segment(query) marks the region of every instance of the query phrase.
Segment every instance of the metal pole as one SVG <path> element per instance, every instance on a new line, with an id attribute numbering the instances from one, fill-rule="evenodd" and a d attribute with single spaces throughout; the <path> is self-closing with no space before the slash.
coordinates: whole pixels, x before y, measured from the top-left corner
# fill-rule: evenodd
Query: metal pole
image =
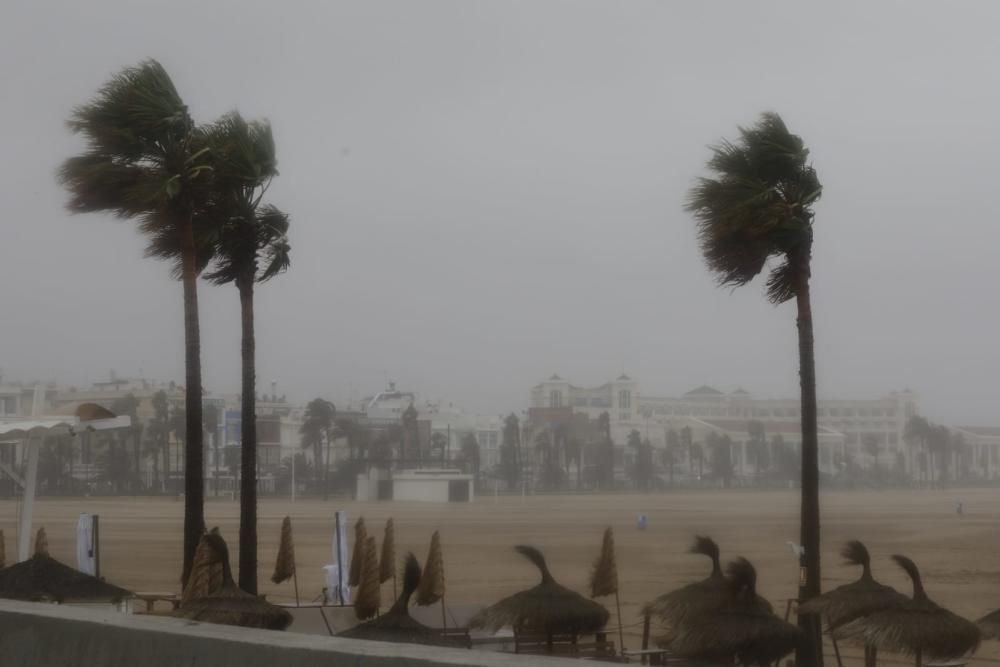
<path id="1" fill-rule="evenodd" d="M 92 548 L 94 557 L 95 569 L 95 577 L 100 579 L 100 547 L 99 524 L 99 515 L 92 515 Z"/>
<path id="2" fill-rule="evenodd" d="M 294 451 L 291 458 L 291 502 L 294 503 L 296 499 L 296 456 Z"/>
<path id="3" fill-rule="evenodd" d="M 615 594 L 617 611 L 618 622 L 619 638 L 620 642 L 619 649 L 619 653 L 622 654 L 625 648 L 624 646 L 623 631 L 621 614 L 620 597 L 616 586 Z"/>

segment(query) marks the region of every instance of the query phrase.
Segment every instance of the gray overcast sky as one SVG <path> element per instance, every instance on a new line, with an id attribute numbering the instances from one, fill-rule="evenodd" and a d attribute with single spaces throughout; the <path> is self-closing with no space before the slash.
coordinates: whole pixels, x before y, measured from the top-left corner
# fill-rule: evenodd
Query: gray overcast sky
<path id="1" fill-rule="evenodd" d="M 530 385 L 555 371 L 579 384 L 599 383 L 627 369 L 649 394 L 677 394 L 705 382 L 726 390 L 741 385 L 764 397 L 797 395 L 795 305 L 770 306 L 759 284 L 734 292 L 717 288 L 704 268 L 681 200 L 709 154 L 705 147 L 771 108 L 808 143 L 826 191 L 818 207 L 813 280 L 820 397 L 871 397 L 904 385 L 920 392 L 932 420 L 995 424 L 1000 376 L 996 192 L 1000 104 L 1000 2 L 645 2 L 413 0 L 340 2 L 141 1 L 6 2 L 0 10 L 0 137 L 5 158 L 0 165 L 0 283 L 3 287 L 0 363 L 8 379 L 51 379 L 81 384 L 117 373 L 182 380 L 181 289 L 162 264 L 142 258 L 143 241 L 129 224 L 102 216 L 68 216 L 54 170 L 80 146 L 63 125 L 72 106 L 87 100 L 112 72 L 151 56 L 163 62 L 198 120 L 207 121 L 232 108 L 273 122 L 282 170 L 269 199 L 293 215 L 293 269 L 258 292 L 259 385 L 274 379 L 297 400 L 321 394 L 337 400 L 378 389 L 387 375 L 427 397 L 443 397 L 472 409 L 497 412 L 524 406 Z M 202 286 L 203 375 L 209 391 L 236 392 L 240 375 L 236 290 Z"/>

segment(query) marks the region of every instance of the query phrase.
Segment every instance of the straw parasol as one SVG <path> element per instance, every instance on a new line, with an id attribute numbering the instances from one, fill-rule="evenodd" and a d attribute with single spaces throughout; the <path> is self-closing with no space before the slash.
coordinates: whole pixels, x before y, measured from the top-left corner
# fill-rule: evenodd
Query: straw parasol
<path id="1" fill-rule="evenodd" d="M 590 580 L 591 598 L 614 595 L 616 605 L 620 647 L 624 649 L 623 629 L 622 625 L 618 575 L 614 544 L 613 529 L 609 526 L 605 531 L 603 536 L 601 552 L 594 564 Z"/>
<path id="2" fill-rule="evenodd" d="M 380 604 L 379 567 L 376 543 L 374 537 L 366 537 L 360 567 L 359 583 L 354 604 L 355 614 L 359 620 L 365 620 L 374 617 L 378 612 Z"/>
<path id="3" fill-rule="evenodd" d="M 278 554 L 276 558 L 275 569 L 272 578 L 272 583 L 279 584 L 292 578 L 297 606 L 299 602 L 293 535 L 290 517 L 286 516 L 282 521 Z"/>
<path id="4" fill-rule="evenodd" d="M 36 550 L 31 558 L 0 570 L 0 598 L 30 601 L 52 601 L 56 602 L 77 601 L 104 601 L 115 603 L 132 596 L 131 592 L 68 566 L 50 557 L 44 528 L 40 528 L 36 537 Z"/>
<path id="5" fill-rule="evenodd" d="M 357 639 L 448 646 L 456 646 L 459 642 L 442 637 L 439 632 L 420 623 L 411 617 L 408 612 L 409 603 L 421 580 L 421 568 L 415 556 L 411 552 L 405 559 L 402 593 L 391 608 L 383 615 L 342 632 L 338 636 Z"/>
<path id="6" fill-rule="evenodd" d="M 1000 638 L 1000 609 L 988 614 L 977 621 L 976 624 L 980 630 L 983 639 L 996 639 Z"/>
<path id="7" fill-rule="evenodd" d="M 192 568 L 191 578 L 212 580 L 211 574 L 196 574 L 195 568 L 200 566 L 203 571 L 222 565 L 222 582 L 217 590 L 206 595 L 182 601 L 181 606 L 173 615 L 195 621 L 274 630 L 285 630 L 293 619 L 288 611 L 240 589 L 233 580 L 230 567 L 228 547 L 216 528 L 203 536 L 199 548 L 203 545 L 206 556 Z"/>
<path id="8" fill-rule="evenodd" d="M 794 650 L 800 642 L 801 632 L 797 627 L 783 620 L 762 606 L 756 592 L 756 571 L 750 562 L 742 557 L 729 564 L 723 593 L 719 596 L 717 608 L 702 609 L 687 614 L 678 626 L 669 646 L 674 653 L 684 658 L 744 664 L 768 664 L 776 661 Z"/>
<path id="9" fill-rule="evenodd" d="M 384 583 L 392 578 L 393 581 L 393 597 L 395 598 L 396 592 L 395 555 L 394 524 L 391 516 L 386 522 L 380 560 L 379 583 Z"/>
<path id="10" fill-rule="evenodd" d="M 442 599 L 445 593 L 445 581 L 443 567 L 443 557 L 440 539 L 439 531 L 433 532 L 426 561 L 417 591 L 416 603 L 421 606 L 428 606 Z"/>
<path id="11" fill-rule="evenodd" d="M 980 633 L 976 625 L 933 602 L 925 593 L 919 571 L 913 561 L 904 556 L 895 555 L 891 558 L 907 572 L 913 583 L 913 597 L 897 607 L 882 610 L 857 619 L 843 626 L 838 632 L 841 636 L 862 639 L 865 643 L 883 649 L 915 656 L 919 666 L 924 656 L 939 659 L 955 658 L 973 651 L 979 646 Z"/>
<path id="12" fill-rule="evenodd" d="M 516 551 L 530 560 L 541 572 L 541 582 L 532 588 L 512 595 L 479 612 L 470 621 L 470 626 L 486 628 L 495 632 L 504 626 L 510 625 L 517 631 L 540 632 L 550 638 L 557 634 L 570 634 L 575 635 L 597 631 L 605 626 L 609 618 L 609 613 L 603 606 L 558 584 L 551 575 L 541 552 L 532 546 L 515 546 Z"/>
<path id="13" fill-rule="evenodd" d="M 367 532 L 363 517 L 359 517 L 355 525 L 355 541 L 349 566 L 348 585 L 352 587 L 358 586 L 360 582 L 361 568 L 364 558 L 365 541 L 367 537 Z"/>
<path id="14" fill-rule="evenodd" d="M 706 536 L 696 536 L 689 553 L 702 555 L 712 559 L 712 571 L 707 578 L 661 595 L 645 605 L 642 610 L 643 615 L 657 619 L 662 624 L 660 643 L 669 643 L 672 633 L 672 629 L 682 623 L 687 616 L 718 608 L 728 597 L 728 586 L 721 567 L 719 547 L 714 540 Z M 756 602 L 765 612 L 773 612 L 769 602 L 757 595 Z"/>
<path id="15" fill-rule="evenodd" d="M 825 616 L 831 629 L 835 629 L 859 617 L 888 608 L 899 606 L 909 599 L 888 586 L 878 583 L 872 576 L 870 564 L 870 555 L 864 544 L 855 539 L 846 543 L 841 552 L 848 564 L 863 567 L 861 577 L 853 582 L 836 588 L 801 604 L 798 611 L 803 614 L 817 614 Z"/>
<path id="16" fill-rule="evenodd" d="M 184 604 L 197 599 L 208 597 L 218 594 L 222 589 L 224 581 L 224 568 L 222 563 L 216 556 L 211 544 L 203 539 L 197 545 L 192 564 L 192 569 L 187 582 L 182 591 L 181 603 Z M 218 528 L 212 528 L 212 534 L 218 535 Z"/>

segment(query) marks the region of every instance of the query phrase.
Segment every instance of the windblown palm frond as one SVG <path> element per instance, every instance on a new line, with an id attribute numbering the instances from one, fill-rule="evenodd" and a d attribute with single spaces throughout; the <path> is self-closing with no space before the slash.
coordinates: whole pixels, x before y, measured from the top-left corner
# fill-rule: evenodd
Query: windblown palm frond
<path id="1" fill-rule="evenodd" d="M 712 148 L 714 154 L 706 166 L 716 175 L 711 178 L 701 178 L 689 193 L 686 209 L 694 214 L 698 227 L 698 237 L 705 260 L 722 285 L 740 286 L 748 283 L 763 271 L 769 259 L 778 258 L 781 262 L 770 274 L 767 287 L 769 299 L 775 303 L 785 302 L 796 294 L 798 281 L 803 272 L 808 275 L 808 262 L 812 239 L 813 205 L 820 197 L 822 190 L 815 171 L 808 162 L 808 151 L 799 137 L 790 133 L 778 114 L 766 113 L 754 127 L 740 129 L 741 139 L 736 143 L 724 141 Z"/>

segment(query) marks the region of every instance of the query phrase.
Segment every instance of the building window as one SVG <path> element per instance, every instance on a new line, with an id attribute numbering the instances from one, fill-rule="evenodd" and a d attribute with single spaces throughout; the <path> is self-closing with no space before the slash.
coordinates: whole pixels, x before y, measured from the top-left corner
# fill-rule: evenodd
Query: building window
<path id="1" fill-rule="evenodd" d="M 557 408 L 562 407 L 562 395 L 561 391 L 557 390 L 551 390 L 550 393 L 550 407 Z"/>
<path id="2" fill-rule="evenodd" d="M 626 390 L 620 390 L 618 396 L 619 408 L 623 410 L 628 410 L 631 406 L 630 407 L 631 398 L 630 391 Z"/>

